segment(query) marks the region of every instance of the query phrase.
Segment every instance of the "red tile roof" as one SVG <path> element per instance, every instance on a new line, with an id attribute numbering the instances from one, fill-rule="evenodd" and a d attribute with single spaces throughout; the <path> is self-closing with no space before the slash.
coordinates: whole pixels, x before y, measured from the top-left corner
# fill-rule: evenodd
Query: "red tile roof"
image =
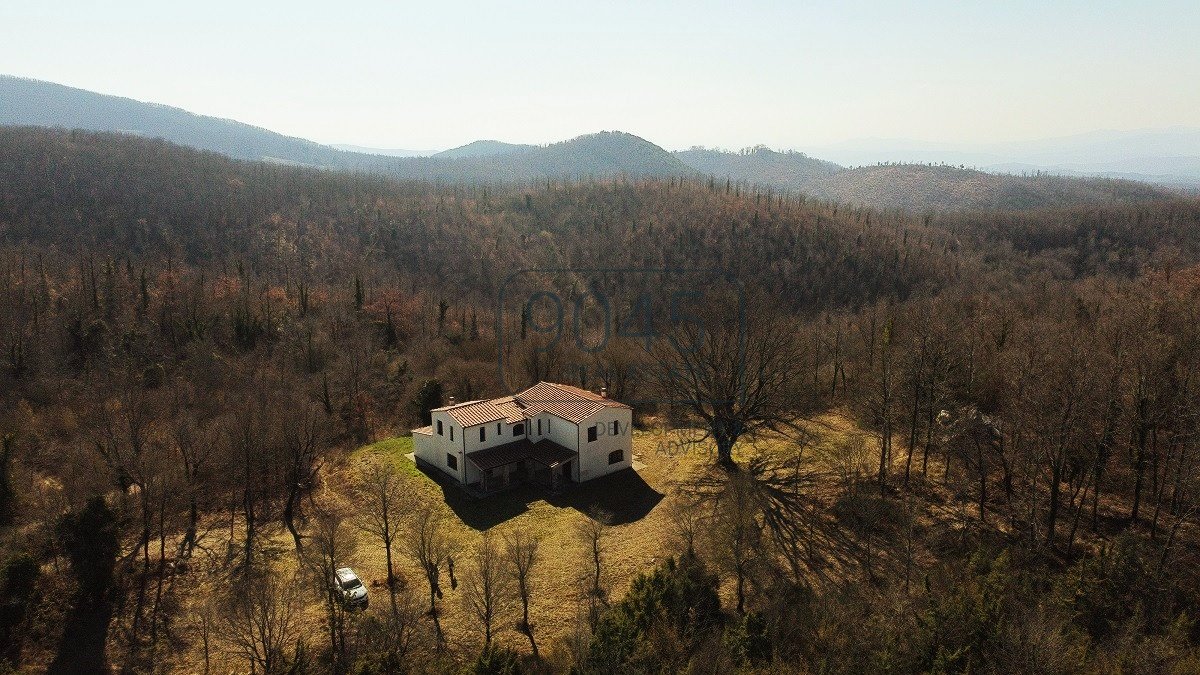
<path id="1" fill-rule="evenodd" d="M 628 406 L 585 390 L 567 385 L 547 382 L 539 382 L 515 396 L 516 400 L 523 405 L 527 416 L 532 416 L 546 412 L 575 423 L 582 421 L 604 408 L 628 408 Z"/>
<path id="2" fill-rule="evenodd" d="M 604 408 L 630 408 L 628 406 L 583 389 L 563 384 L 547 382 L 540 382 L 515 395 L 488 400 L 477 400 L 433 409 L 446 412 L 464 428 L 503 420 L 510 424 L 517 423 L 527 418 L 546 412 L 575 423 L 582 421 Z"/>
<path id="3" fill-rule="evenodd" d="M 491 400 L 476 400 L 435 409 L 433 410 L 447 412 L 452 418 L 464 427 L 468 427 L 508 419 L 510 411 L 504 406 L 499 405 Z"/>

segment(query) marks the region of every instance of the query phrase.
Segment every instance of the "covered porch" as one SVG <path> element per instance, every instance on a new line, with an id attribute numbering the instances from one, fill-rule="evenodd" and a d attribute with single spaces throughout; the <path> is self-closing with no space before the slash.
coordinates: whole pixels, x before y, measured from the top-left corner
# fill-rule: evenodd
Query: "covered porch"
<path id="1" fill-rule="evenodd" d="M 503 445 L 470 453 L 466 457 L 478 470 L 480 479 L 466 486 L 473 492 L 481 496 L 495 493 L 527 483 L 544 485 L 554 492 L 558 492 L 566 484 L 572 482 L 573 465 L 577 460 L 577 453 L 546 439 L 533 444 L 527 438 Z"/>

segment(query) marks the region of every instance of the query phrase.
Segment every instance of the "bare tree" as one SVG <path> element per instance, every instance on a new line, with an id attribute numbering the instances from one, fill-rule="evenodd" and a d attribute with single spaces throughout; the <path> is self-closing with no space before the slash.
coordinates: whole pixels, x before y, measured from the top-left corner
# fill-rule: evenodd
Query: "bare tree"
<path id="1" fill-rule="evenodd" d="M 177 469 L 181 483 L 182 493 L 181 497 L 186 500 L 186 510 L 184 532 L 177 551 L 178 558 L 187 558 L 192 555 L 198 543 L 199 534 L 198 530 L 202 498 L 212 498 L 211 492 L 215 491 L 216 486 L 208 483 L 208 471 L 214 455 L 204 450 L 218 440 L 208 437 L 207 430 L 203 429 L 195 409 L 195 396 L 190 385 L 176 385 L 173 390 L 173 414 L 175 419 L 170 432 L 170 443 L 175 449 L 178 456 Z"/>
<path id="2" fill-rule="evenodd" d="M 252 672 L 261 672 L 268 675 L 285 671 L 292 665 L 287 653 L 300 645 L 299 624 L 301 606 L 298 581 L 261 570 L 249 570 L 245 578 L 245 582 L 236 586 L 225 600 L 215 626 L 218 635 L 229 647 L 231 653 L 248 661 Z"/>
<path id="3" fill-rule="evenodd" d="M 516 529 L 505 536 L 505 544 L 510 576 L 513 582 L 517 597 L 522 606 L 522 616 L 517 626 L 518 630 L 528 638 L 534 659 L 539 658 L 539 650 L 533 634 L 533 625 L 530 620 L 529 608 L 534 587 L 533 575 L 541 560 L 539 552 L 541 537 L 524 529 Z"/>
<path id="4" fill-rule="evenodd" d="M 601 510 L 593 510 L 580 521 L 576 531 L 577 538 L 583 543 L 589 569 L 586 579 L 588 586 L 585 596 L 588 603 L 590 624 L 594 627 L 599 618 L 600 610 L 607 604 L 607 595 L 603 575 L 603 565 L 609 531 L 607 523 L 612 515 Z"/>
<path id="5" fill-rule="evenodd" d="M 346 606 L 334 582 L 336 570 L 346 565 L 354 550 L 354 540 L 346 532 L 344 514 L 335 508 L 326 506 L 318 511 L 315 518 L 315 528 L 310 536 L 312 545 L 305 550 L 305 565 L 308 571 L 310 587 L 324 600 L 332 660 L 336 667 L 344 664 L 346 657 Z"/>
<path id="6" fill-rule="evenodd" d="M 678 495 L 668 502 L 667 507 L 675 545 L 687 554 L 695 554 L 697 537 L 701 533 L 703 517 L 700 510 L 693 501 Z"/>
<path id="7" fill-rule="evenodd" d="M 266 427 L 267 417 L 267 402 L 264 396 L 256 393 L 250 395 L 236 411 L 227 418 L 226 432 L 228 453 L 227 465 L 235 471 L 237 484 L 236 493 L 240 503 L 245 531 L 242 566 L 248 569 L 254 566 L 254 554 L 260 511 L 267 496 L 266 475 L 269 470 L 269 431 Z M 233 512 L 239 505 L 231 504 L 231 516 Z"/>
<path id="8" fill-rule="evenodd" d="M 714 509 L 711 517 L 707 540 L 709 552 L 719 568 L 733 577 L 736 601 L 736 609 L 739 614 L 745 613 L 748 585 L 763 556 L 764 542 L 763 532 L 764 526 L 760 518 L 755 478 L 747 474 L 731 476 L 723 493 L 713 504 Z"/>
<path id="9" fill-rule="evenodd" d="M 417 629 L 421 612 L 419 599 L 405 591 L 397 591 L 395 607 L 392 611 L 377 613 L 367 613 L 354 624 L 352 654 L 356 664 L 370 663 L 371 668 L 363 668 L 363 672 L 394 673 L 408 672 L 408 666 L 415 650 L 421 648 Z"/>
<path id="10" fill-rule="evenodd" d="M 399 528 L 399 514 L 408 510 L 409 501 L 405 492 L 401 477 L 394 463 L 386 457 L 371 456 L 356 474 L 354 480 L 354 489 L 360 508 L 357 524 L 360 529 L 379 538 L 384 547 L 387 570 L 387 581 L 393 612 L 396 608 L 395 593 L 397 583 L 393 563 L 393 547 Z"/>
<path id="11" fill-rule="evenodd" d="M 424 571 L 429 589 L 429 615 L 433 620 L 439 648 L 443 645 L 444 639 L 437 607 L 437 602 L 443 595 L 440 585 L 441 568 L 447 565 L 453 553 L 453 542 L 447 530 L 446 520 L 442 512 L 433 504 L 422 504 L 412 512 L 406 534 L 406 549 L 412 559 Z"/>
<path id="12" fill-rule="evenodd" d="M 281 425 L 281 439 L 283 455 L 285 488 L 285 500 L 282 512 L 282 518 L 294 541 L 297 555 L 303 555 L 302 538 L 296 526 L 296 512 L 302 496 L 312 487 L 320 467 L 320 454 L 324 448 L 326 435 L 325 418 L 314 405 L 296 405 L 286 413 Z"/>
<path id="13" fill-rule="evenodd" d="M 722 314 L 719 303 L 713 303 L 713 308 L 702 316 L 676 322 L 664 339 L 655 340 L 649 348 L 651 364 L 648 370 L 660 397 L 684 409 L 701 423 L 706 433 L 696 441 L 714 440 L 717 452 L 717 463 L 726 468 L 735 469 L 731 450 L 740 438 L 765 430 L 799 432 L 796 421 L 806 407 L 801 392 L 805 357 L 803 341 L 794 339 L 795 327 L 778 318 L 776 312 L 764 306 L 738 307 Z"/>
<path id="14" fill-rule="evenodd" d="M 491 645 L 496 620 L 507 608 L 510 597 L 510 588 L 511 580 L 505 568 L 504 550 L 497 544 L 490 530 L 486 530 L 475 551 L 474 556 L 466 578 L 464 600 L 484 630 L 485 645 Z"/>

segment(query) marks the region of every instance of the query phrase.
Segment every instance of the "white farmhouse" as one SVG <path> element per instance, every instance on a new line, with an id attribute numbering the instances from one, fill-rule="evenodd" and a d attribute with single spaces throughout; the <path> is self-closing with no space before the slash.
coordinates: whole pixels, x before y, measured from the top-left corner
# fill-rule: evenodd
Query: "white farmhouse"
<path id="1" fill-rule="evenodd" d="M 424 464 L 436 468 L 477 493 L 489 493 L 523 481 L 541 482 L 556 490 L 565 482 L 584 482 L 632 466 L 632 408 L 601 395 L 560 383 L 540 382 L 513 396 L 459 403 L 432 410 L 432 425 L 412 431 L 415 457 Z"/>

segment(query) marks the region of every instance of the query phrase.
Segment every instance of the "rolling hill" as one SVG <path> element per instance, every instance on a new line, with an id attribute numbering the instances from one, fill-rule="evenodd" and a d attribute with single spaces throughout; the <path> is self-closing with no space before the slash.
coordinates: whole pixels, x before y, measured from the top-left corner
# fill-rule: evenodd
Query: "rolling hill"
<path id="1" fill-rule="evenodd" d="M 636 177 L 682 175 L 696 173 L 670 153 L 656 145 L 631 134 L 613 131 L 585 135 L 569 140 L 544 146 L 516 146 L 509 152 L 451 157 L 379 158 L 365 155 L 349 168 L 380 173 L 400 179 L 477 183 L 533 182 L 548 178 L 611 177 L 621 175 Z"/>
<path id="2" fill-rule="evenodd" d="M 451 159 L 494 156 L 527 150 L 537 147 L 532 145 L 514 144 L 493 140 L 477 140 L 462 146 L 436 153 L 431 156 L 435 157 Z"/>
<path id="3" fill-rule="evenodd" d="M 1100 178 L 1068 177 L 1042 174 L 1029 176 L 990 173 L 942 165 L 895 164 L 862 167 L 833 173 L 804 185 L 801 189 L 814 196 L 835 201 L 881 208 L 897 208 L 909 210 L 1028 209 L 1096 204 L 1136 203 L 1170 198 L 1172 194 L 1169 190 L 1133 181 Z"/>
<path id="4" fill-rule="evenodd" d="M 685 164 L 705 174 L 778 187 L 801 189 L 813 181 L 842 171 L 843 167 L 834 163 L 814 158 L 799 152 L 778 152 L 762 146 L 739 152 L 728 152 L 698 147 L 673 153 Z"/>
<path id="5" fill-rule="evenodd" d="M 0 124 L 16 126 L 38 126 L 126 133 L 162 139 L 203 150 L 209 150 L 239 159 L 273 161 L 314 166 L 340 167 L 349 154 L 308 140 L 290 137 L 236 121 L 199 115 L 178 108 L 92 92 L 49 82 L 0 75 Z"/>
<path id="6" fill-rule="evenodd" d="M 881 164 L 850 169 L 796 152 L 777 152 L 761 146 L 736 153 L 700 148 L 674 153 L 686 164 L 703 173 L 757 185 L 803 193 L 819 198 L 877 208 L 897 208 L 911 210 L 1028 209 L 1086 204 L 1130 203 L 1169 198 L 1169 191 L 1146 183 L 1081 176 L 1027 175 L 996 173 L 931 164 Z"/>

